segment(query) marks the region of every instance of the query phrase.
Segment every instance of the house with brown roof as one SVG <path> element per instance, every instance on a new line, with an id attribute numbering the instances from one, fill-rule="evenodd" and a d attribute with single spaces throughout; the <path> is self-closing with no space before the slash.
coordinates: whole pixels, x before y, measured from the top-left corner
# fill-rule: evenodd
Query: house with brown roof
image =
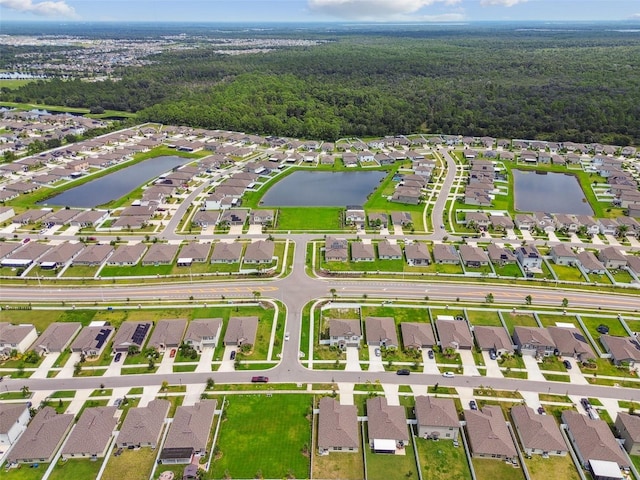
<path id="1" fill-rule="evenodd" d="M 30 324 L 13 324 L 6 322 L 0 322 L 0 357 L 10 357 L 12 349 L 24 354 L 35 341 L 38 335 L 34 325 Z"/>
<path id="2" fill-rule="evenodd" d="M 388 227 L 388 215 L 385 213 L 368 213 L 368 223 L 371 228 L 381 228 L 383 229 Z"/>
<path id="3" fill-rule="evenodd" d="M 195 319 L 189 322 L 184 338 L 184 343 L 191 346 L 197 350 L 201 351 L 206 348 L 215 348 L 218 342 L 222 325 L 222 318 L 208 318 L 206 319 Z"/>
<path id="4" fill-rule="evenodd" d="M 595 355 L 589 343 L 581 331 L 574 327 L 567 327 L 549 326 L 547 330 L 555 344 L 556 348 L 560 355 L 567 356 L 571 356 L 581 362 L 584 362 L 590 359 L 595 359 Z"/>
<path id="5" fill-rule="evenodd" d="M 157 322 L 154 328 L 148 343 L 147 346 L 155 349 L 161 352 L 171 348 L 177 348 L 180 346 L 185 330 L 187 323 L 187 318 L 180 318 L 178 319 L 162 319 Z"/>
<path id="6" fill-rule="evenodd" d="M 108 218 L 109 212 L 105 211 L 95 210 L 87 210 L 79 214 L 70 221 L 70 225 L 76 227 L 84 228 L 97 226 L 98 225 Z"/>
<path id="7" fill-rule="evenodd" d="M 103 407 L 94 407 L 86 408 L 72 431 L 68 437 L 62 449 L 61 455 L 63 460 L 67 460 L 71 458 L 89 458 L 93 459 L 102 458 L 105 456 L 117 423 L 115 416 L 117 409 L 115 406 L 107 406 Z"/>
<path id="8" fill-rule="evenodd" d="M 478 268 L 489 265 L 489 258 L 486 253 L 482 248 L 475 246 L 465 244 L 461 244 L 459 248 L 460 257 L 465 267 Z"/>
<path id="9" fill-rule="evenodd" d="M 177 264 L 180 266 L 189 266 L 192 262 L 203 263 L 207 261 L 211 247 L 211 243 L 190 242 L 183 246 L 179 253 Z"/>
<path id="10" fill-rule="evenodd" d="M 525 270 L 538 269 L 542 268 L 542 263 L 543 259 L 542 256 L 538 250 L 534 245 L 525 245 L 516 248 L 514 252 L 518 261 L 522 266 Z"/>
<path id="11" fill-rule="evenodd" d="M 550 251 L 553 262 L 557 265 L 569 266 L 573 266 L 577 264 L 578 260 L 577 254 L 573 252 L 571 248 L 564 244 L 559 244 L 553 246 Z"/>
<path id="12" fill-rule="evenodd" d="M 42 244 L 35 242 L 30 242 L 14 251 L 3 259 L 0 263 L 1 266 L 6 267 L 27 267 L 37 260 L 44 254 L 51 249 L 51 245 Z"/>
<path id="13" fill-rule="evenodd" d="M 113 341 L 113 352 L 127 352 L 131 346 L 141 350 L 143 348 L 152 326 L 152 322 L 137 322 L 125 321 L 120 326 L 117 331 Z"/>
<path id="14" fill-rule="evenodd" d="M 71 341 L 78 333 L 82 327 L 81 322 L 55 322 L 50 324 L 40 336 L 36 339 L 31 348 L 41 355 L 52 353 L 60 353 L 70 345 Z"/>
<path id="15" fill-rule="evenodd" d="M 382 260 L 397 260 L 402 259 L 402 248 L 396 243 L 392 243 L 385 239 L 377 243 L 378 254 L 378 258 Z"/>
<path id="16" fill-rule="evenodd" d="M 436 329 L 440 340 L 439 344 L 443 350 L 450 347 L 455 349 L 470 350 L 473 346 L 473 339 L 466 321 L 456 320 L 450 320 L 436 319 Z"/>
<path id="17" fill-rule="evenodd" d="M 444 244 L 434 244 L 433 250 L 434 262 L 438 264 L 460 264 L 460 258 L 458 254 L 454 245 Z"/>
<path id="18" fill-rule="evenodd" d="M 231 243 L 221 241 L 215 244 L 211 257 L 211 263 L 224 263 L 228 264 L 235 263 L 239 263 L 243 250 L 243 244 L 239 242 L 235 241 Z"/>
<path id="19" fill-rule="evenodd" d="M 72 425 L 74 420 L 74 414 L 58 414 L 52 407 L 46 406 L 40 409 L 31 421 L 24 432 L 17 441 L 11 450 L 7 458 L 8 464 L 19 463 L 35 463 L 39 462 L 46 463 L 51 462 L 55 453 L 61 445 Z"/>
<path id="20" fill-rule="evenodd" d="M 506 353 L 513 353 L 513 342 L 504 327 L 488 326 L 475 326 L 473 332 L 477 344 L 480 349 L 484 351 L 494 351 L 498 355 L 502 355 Z"/>
<path id="21" fill-rule="evenodd" d="M 377 346 L 389 348 L 398 348 L 398 340 L 395 323 L 393 317 L 366 317 L 365 321 L 366 341 L 369 346 Z"/>
<path id="22" fill-rule="evenodd" d="M 375 254 L 373 245 L 370 243 L 365 243 L 360 241 L 356 241 L 351 243 L 351 260 L 354 262 L 371 262 L 375 260 Z"/>
<path id="23" fill-rule="evenodd" d="M 515 225 L 513 221 L 510 217 L 506 215 L 502 215 L 492 214 L 490 217 L 490 221 L 493 228 L 497 231 L 505 232 L 506 230 L 513 229 Z"/>
<path id="24" fill-rule="evenodd" d="M 419 437 L 429 439 L 446 439 L 457 440 L 460 427 L 460 423 L 453 398 L 440 398 L 428 396 L 416 396 L 414 409 L 416 418 Z"/>
<path id="25" fill-rule="evenodd" d="M 431 262 L 431 256 L 428 248 L 425 243 L 417 242 L 412 243 L 405 245 L 405 254 L 406 260 L 408 265 L 412 266 L 416 266 L 429 265 Z"/>
<path id="26" fill-rule="evenodd" d="M 392 211 L 391 214 L 391 220 L 392 224 L 403 227 L 409 225 L 413 223 L 411 213 L 407 212 L 399 211 Z"/>
<path id="27" fill-rule="evenodd" d="M 562 423 L 566 424 L 566 433 L 573 446 L 577 457 L 583 467 L 588 468 L 589 462 L 595 460 L 615 462 L 621 468 L 629 468 L 630 462 L 627 456 L 623 454 L 622 450 L 605 421 L 592 419 L 573 410 L 564 410 L 562 413 Z"/>
<path id="28" fill-rule="evenodd" d="M 611 354 L 611 359 L 615 365 L 627 365 L 632 368 L 636 363 L 640 362 L 640 343 L 636 337 L 621 337 L 606 335 L 600 335 L 600 341 L 607 353 Z"/>
<path id="29" fill-rule="evenodd" d="M 224 337 L 224 346 L 237 346 L 239 347 L 245 344 L 254 345 L 259 321 L 258 316 L 251 316 L 247 317 L 230 317 Z"/>
<path id="30" fill-rule="evenodd" d="M 325 240 L 325 262 L 333 262 L 338 261 L 343 262 L 348 260 L 348 243 L 346 239 L 327 236 Z"/>
<path id="31" fill-rule="evenodd" d="M 403 449 L 409 445 L 409 435 L 404 407 L 388 405 L 386 398 L 382 397 L 368 398 L 366 404 L 367 421 L 369 444 L 374 453 L 386 453 L 395 454 L 398 450 L 404 454 Z"/>
<path id="32" fill-rule="evenodd" d="M 626 255 L 623 255 L 619 250 L 614 247 L 607 247 L 599 251 L 598 258 L 604 265 L 608 269 L 619 269 L 623 268 L 627 266 L 627 262 Z"/>
<path id="33" fill-rule="evenodd" d="M 628 255 L 627 257 L 628 267 L 632 272 L 636 274 L 636 276 L 640 275 L 640 256 L 632 255 Z"/>
<path id="34" fill-rule="evenodd" d="M 422 322 L 402 322 L 400 325 L 403 346 L 407 349 L 415 349 L 419 350 L 425 348 L 432 348 L 436 343 L 432 327 L 430 323 Z"/>
<path id="35" fill-rule="evenodd" d="M 165 421 L 172 403 L 164 399 L 154 399 L 148 403 L 147 407 L 138 407 L 129 409 L 118 435 L 116 439 L 116 448 L 133 448 L 150 447 L 154 450 L 158 445 Z"/>
<path id="36" fill-rule="evenodd" d="M 556 347 L 553 339 L 546 328 L 535 327 L 515 326 L 514 331 L 513 338 L 518 350 L 522 355 L 526 355 L 538 357 L 549 356 L 553 355 Z"/>
<path id="37" fill-rule="evenodd" d="M 231 209 L 227 209 L 223 211 L 220 217 L 219 224 L 226 224 L 230 226 L 241 226 L 245 224 L 247 220 L 248 216 L 248 210 L 242 209 L 237 209 L 233 208 Z"/>
<path id="38" fill-rule="evenodd" d="M 544 455 L 564 456 L 568 453 L 568 448 L 563 438 L 553 415 L 539 415 L 531 408 L 524 405 L 518 405 L 511 408 L 511 415 L 513 422 L 514 428 L 527 455 Z"/>
<path id="39" fill-rule="evenodd" d="M 487 405 L 480 410 L 465 410 L 464 414 L 466 422 L 466 427 L 471 451 L 473 458 L 486 458 L 502 460 L 511 460 L 517 458 L 517 452 L 511 436 L 508 430 L 504 416 L 500 407 L 492 405 Z"/>
<path id="40" fill-rule="evenodd" d="M 357 408 L 353 405 L 342 405 L 335 399 L 328 397 L 322 397 L 319 402 L 318 425 L 318 453 L 321 455 L 327 455 L 331 452 L 358 452 L 360 442 L 357 415 Z"/>
<path id="41" fill-rule="evenodd" d="M 275 245 L 273 241 L 268 239 L 266 240 L 259 240 L 249 243 L 246 248 L 243 261 L 247 264 L 267 264 L 272 262 L 274 258 Z"/>
<path id="42" fill-rule="evenodd" d="M 599 261 L 597 257 L 590 251 L 585 250 L 577 254 L 577 258 L 583 271 L 584 271 L 588 274 L 591 273 L 598 274 L 602 275 L 606 273 L 606 268 L 603 263 Z"/>
<path id="43" fill-rule="evenodd" d="M 343 349 L 347 347 L 358 347 L 362 339 L 362 333 L 360 321 L 356 320 L 334 319 L 328 319 L 329 329 L 329 344 L 332 346 L 337 346 Z"/>
<path id="44" fill-rule="evenodd" d="M 191 406 L 179 406 L 175 413 L 173 421 L 170 425 L 158 461 L 163 464 L 191 463 L 194 455 L 203 455 L 206 451 L 213 424 L 217 400 L 203 400 Z"/>
<path id="45" fill-rule="evenodd" d="M 142 264 L 147 266 L 152 265 L 165 265 L 172 264 L 178 252 L 179 246 L 174 244 L 155 243 L 151 245 L 142 260 Z"/>
<path id="46" fill-rule="evenodd" d="M 618 436 L 622 438 L 624 441 L 623 445 L 626 451 L 631 455 L 640 455 L 640 416 L 631 414 L 626 412 L 618 412 L 615 425 Z"/>
<path id="47" fill-rule="evenodd" d="M 275 210 L 252 210 L 250 217 L 250 224 L 255 225 L 274 225 L 275 221 Z"/>
<path id="48" fill-rule="evenodd" d="M 114 247 L 107 244 L 96 244 L 94 245 L 89 245 L 78 254 L 72 261 L 72 265 L 89 266 L 97 266 L 105 262 L 114 251 Z"/>
<path id="49" fill-rule="evenodd" d="M 490 221 L 489 217 L 486 213 L 482 212 L 477 212 L 469 211 L 465 213 L 465 217 L 466 227 L 471 228 L 478 227 L 482 229 L 486 229 L 490 226 Z"/>
<path id="50" fill-rule="evenodd" d="M 517 259 L 512 251 L 506 248 L 504 248 L 494 243 L 488 243 L 487 250 L 489 258 L 493 263 L 498 265 L 503 266 L 507 264 L 513 264 L 517 262 Z"/>
<path id="51" fill-rule="evenodd" d="M 7 448 L 15 443 L 26 429 L 30 419 L 29 405 L 26 403 L 0 403 L 0 446 Z"/>
<path id="52" fill-rule="evenodd" d="M 134 266 L 139 262 L 147 249 L 146 245 L 143 242 L 131 245 L 121 245 L 116 248 L 115 252 L 111 255 L 107 261 L 107 265 L 116 266 Z"/>
<path id="53" fill-rule="evenodd" d="M 114 327 L 105 325 L 101 326 L 88 326 L 83 328 L 77 336 L 71 345 L 71 351 L 77 353 L 81 353 L 88 357 L 95 357 L 100 356 L 106 347 L 110 338 L 114 332 Z"/>
<path id="54" fill-rule="evenodd" d="M 79 242 L 71 243 L 73 242 L 64 242 L 54 246 L 38 259 L 39 266 L 44 269 L 53 269 L 64 266 L 66 264 L 78 255 L 84 249 L 84 244 Z"/>

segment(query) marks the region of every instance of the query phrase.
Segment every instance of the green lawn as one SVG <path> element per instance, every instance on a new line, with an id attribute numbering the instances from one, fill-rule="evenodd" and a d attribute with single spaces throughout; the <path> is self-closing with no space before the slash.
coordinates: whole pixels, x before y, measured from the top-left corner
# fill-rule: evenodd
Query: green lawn
<path id="1" fill-rule="evenodd" d="M 513 334 L 514 328 L 515 326 L 519 326 L 536 327 L 538 326 L 532 314 L 526 313 L 522 313 L 502 312 L 502 316 L 509 330 L 510 334 Z"/>
<path id="2" fill-rule="evenodd" d="M 111 454 L 101 480 L 148 480 L 157 452 L 157 451 L 150 448 L 142 448 L 136 451 L 126 449 L 117 457 Z"/>
<path id="3" fill-rule="evenodd" d="M 278 230 L 307 231 L 321 231 L 342 230 L 341 218 L 343 209 L 335 207 L 279 207 Z"/>
<path id="4" fill-rule="evenodd" d="M 45 472 L 49 466 L 49 463 L 39 463 L 38 468 L 33 468 L 29 465 L 25 465 L 19 464 L 19 467 L 7 470 L 3 467 L 0 477 L 4 480 L 41 480 Z"/>
<path id="5" fill-rule="evenodd" d="M 461 439 L 459 447 L 454 447 L 452 441 L 443 440 L 439 441 L 426 440 L 421 438 L 415 438 L 418 451 L 418 458 L 422 474 L 424 479 L 433 480 L 470 480 L 471 476 Z M 391 476 L 387 478 L 398 478 Z"/>
<path id="6" fill-rule="evenodd" d="M 587 281 L 582 274 L 580 270 L 576 267 L 571 266 L 557 265 L 553 264 L 552 267 L 558 277 L 559 280 L 562 280 L 576 282 L 585 282 Z"/>
<path id="7" fill-rule="evenodd" d="M 48 397 L 53 399 L 62 398 L 71 398 L 75 397 L 75 395 L 76 391 L 57 391 L 52 393 L 52 394 Z"/>
<path id="8" fill-rule="evenodd" d="M 476 475 L 477 480 L 524 480 L 524 475 L 521 468 L 514 468 L 512 465 L 500 460 L 494 459 L 488 459 L 474 458 L 472 461 Z"/>
<path id="9" fill-rule="evenodd" d="M 542 361 L 539 365 L 540 370 L 547 371 L 566 372 L 567 370 L 562 361 L 559 357 L 551 356 L 547 357 L 544 357 Z"/>
<path id="10" fill-rule="evenodd" d="M 253 478 L 259 472 L 266 478 L 282 478 L 290 474 L 298 478 L 307 478 L 309 474 L 309 457 L 303 453 L 311 448 L 310 440 L 311 428 L 310 418 L 312 397 L 305 395 L 276 395 L 271 397 L 254 395 L 243 397 L 235 396 L 231 397 L 225 409 L 225 421 L 221 430 L 217 446 L 221 455 L 213 464 L 212 470 L 215 478 L 220 478 L 228 472 L 232 478 Z"/>
<path id="11" fill-rule="evenodd" d="M 578 330 L 582 330 L 581 329 L 575 317 L 575 316 L 567 314 L 568 315 L 542 314 L 538 314 L 538 318 L 544 327 L 556 326 L 556 323 L 568 323 L 573 324 Z"/>
<path id="12" fill-rule="evenodd" d="M 502 326 L 499 316 L 495 310 L 480 310 L 468 309 L 467 314 L 469 321 L 474 325 L 497 326 Z"/>
<path id="13" fill-rule="evenodd" d="M 534 455 L 529 459 L 525 459 L 525 463 L 532 480 L 547 480 L 553 478 L 565 480 L 581 480 L 575 465 L 572 460 L 570 454 L 565 456 L 550 456 L 546 459 L 539 455 Z"/>
<path id="14" fill-rule="evenodd" d="M 397 477 L 401 475 L 406 478 L 417 478 L 418 470 L 417 472 L 416 462 L 412 446 L 410 445 L 405 448 L 405 455 L 399 455 L 379 454 L 373 453 L 366 441 L 364 447 L 365 448 L 367 476 L 368 480 L 386 480 Z M 367 429 L 365 427 L 365 435 L 368 437 Z"/>
<path id="15" fill-rule="evenodd" d="M 102 464 L 102 458 L 97 461 L 92 461 L 88 459 L 71 459 L 64 462 L 63 461 L 59 461 L 49 477 L 50 480 L 88 479 L 95 479 Z"/>
<path id="16" fill-rule="evenodd" d="M 517 264 L 507 264 L 503 266 L 495 265 L 494 264 L 494 268 L 497 275 L 501 276 L 516 277 L 520 278 L 523 277 L 522 271 Z"/>

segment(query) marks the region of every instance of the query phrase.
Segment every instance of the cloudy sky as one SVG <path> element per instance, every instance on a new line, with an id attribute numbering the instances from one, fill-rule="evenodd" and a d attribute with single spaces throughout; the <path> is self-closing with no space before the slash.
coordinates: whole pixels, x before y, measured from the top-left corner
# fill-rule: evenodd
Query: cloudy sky
<path id="1" fill-rule="evenodd" d="M 640 0 L 634 0 L 0 0 L 0 18 L 7 20 L 37 20 L 126 21 L 271 22 L 355 21 L 384 22 L 502 21 L 545 20 L 556 21 L 625 20 L 634 19 L 640 22 Z"/>

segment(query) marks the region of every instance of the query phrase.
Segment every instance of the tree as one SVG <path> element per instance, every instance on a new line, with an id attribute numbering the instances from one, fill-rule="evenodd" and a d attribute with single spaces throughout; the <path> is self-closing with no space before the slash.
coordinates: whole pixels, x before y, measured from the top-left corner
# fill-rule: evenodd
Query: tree
<path id="1" fill-rule="evenodd" d="M 566 308 L 568 306 L 569 302 L 570 301 L 566 298 L 563 298 L 562 301 L 562 307 Z"/>
<path id="2" fill-rule="evenodd" d="M 261 292 L 259 291 L 253 291 L 252 293 L 254 300 L 258 300 L 261 296 Z"/>
<path id="3" fill-rule="evenodd" d="M 527 295 L 525 298 L 525 302 L 527 305 L 531 305 L 532 303 L 532 297 L 531 295 Z"/>
<path id="4" fill-rule="evenodd" d="M 494 295 L 492 293 L 488 293 L 485 297 L 485 302 L 490 304 L 493 303 L 494 303 Z"/>
<path id="5" fill-rule="evenodd" d="M 30 391 L 29 387 L 25 385 L 21 387 L 21 392 L 23 397 L 26 398 L 30 396 Z"/>
<path id="6" fill-rule="evenodd" d="M 330 289 L 330 293 L 331 293 L 333 299 L 335 300 L 337 296 L 337 290 L 335 288 L 331 288 L 333 289 Z"/>
<path id="7" fill-rule="evenodd" d="M 80 362 L 76 362 L 74 365 L 74 375 L 78 376 L 82 370 L 82 363 Z"/>
<path id="8" fill-rule="evenodd" d="M 214 388 L 215 384 L 215 382 L 213 378 L 209 377 L 206 382 L 206 389 L 210 390 Z"/>

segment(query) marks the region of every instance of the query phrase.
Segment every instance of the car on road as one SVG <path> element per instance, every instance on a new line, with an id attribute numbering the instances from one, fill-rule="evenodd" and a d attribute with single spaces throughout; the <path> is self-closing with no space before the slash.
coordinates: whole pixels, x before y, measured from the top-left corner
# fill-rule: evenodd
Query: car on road
<path id="1" fill-rule="evenodd" d="M 607 325 L 601 324 L 596 328 L 597 332 L 598 332 L 602 334 L 608 334 L 609 332 L 609 328 Z"/>
<path id="2" fill-rule="evenodd" d="M 232 350 L 230 354 L 230 360 L 235 360 L 236 356 L 236 351 L 234 350 Z"/>
<path id="3" fill-rule="evenodd" d="M 174 358 L 176 354 L 176 349 L 172 349 L 170 352 L 170 358 Z"/>
<path id="4" fill-rule="evenodd" d="M 471 410 L 478 410 L 477 404 L 475 400 L 470 400 L 469 402 L 469 406 Z"/>
<path id="5" fill-rule="evenodd" d="M 428 350 L 428 358 L 430 359 L 434 359 L 434 354 L 433 350 Z"/>
<path id="6" fill-rule="evenodd" d="M 406 369 L 400 369 L 396 371 L 397 375 L 410 375 L 410 370 Z"/>
<path id="7" fill-rule="evenodd" d="M 447 371 L 447 372 L 442 373 L 443 377 L 449 378 L 451 378 L 455 377 L 455 376 L 454 372 Z"/>
<path id="8" fill-rule="evenodd" d="M 122 354 L 123 353 L 120 352 L 116 353 L 114 360 L 115 362 L 119 362 L 122 356 Z"/>
<path id="9" fill-rule="evenodd" d="M 381 352 L 380 348 L 376 348 L 375 351 L 375 355 L 376 357 L 380 357 L 381 356 Z"/>
<path id="10" fill-rule="evenodd" d="M 31 239 L 29 238 L 25 238 L 22 243 L 25 244 L 31 241 Z"/>
<path id="11" fill-rule="evenodd" d="M 285 332 L 284 339 L 285 341 L 289 341 L 290 337 L 290 333 L 289 332 Z"/>
<path id="12" fill-rule="evenodd" d="M 254 376 L 251 378 L 251 382 L 254 383 L 267 383 L 269 380 L 269 378 L 265 376 Z"/>
<path id="13" fill-rule="evenodd" d="M 572 369 L 572 365 L 571 365 L 570 361 L 565 359 L 564 361 L 563 359 L 563 364 L 567 370 L 568 370 Z"/>

